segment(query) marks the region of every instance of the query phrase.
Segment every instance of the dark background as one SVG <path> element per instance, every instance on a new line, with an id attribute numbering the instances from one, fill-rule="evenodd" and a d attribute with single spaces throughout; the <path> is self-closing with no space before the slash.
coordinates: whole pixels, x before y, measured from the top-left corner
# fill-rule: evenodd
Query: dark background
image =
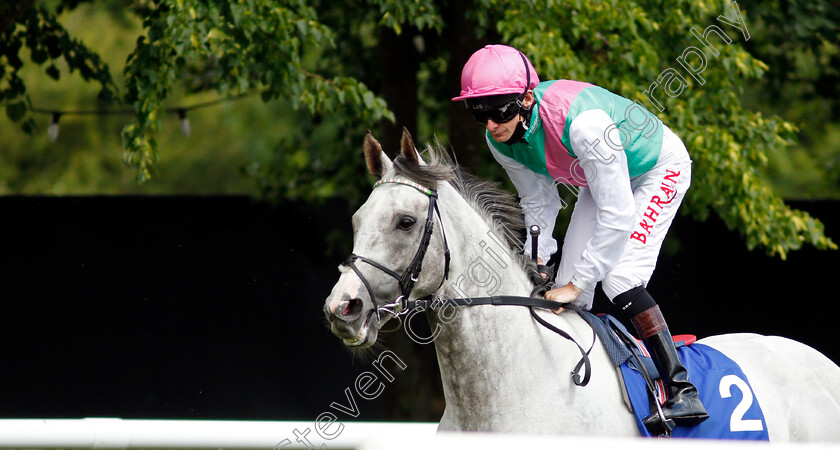
<path id="1" fill-rule="evenodd" d="M 0 330 L 0 418 L 74 418 L 85 417 L 312 420 L 334 401 L 345 404 L 344 389 L 352 386 L 357 374 L 370 369 L 369 358 L 349 353 L 327 329 L 320 309 L 338 274 L 336 266 L 351 249 L 349 209 L 344 201 L 332 200 L 320 205 L 289 203 L 272 206 L 239 197 L 1 197 L 3 243 Z M 840 254 L 807 248 L 790 254 L 786 262 L 746 248 L 738 235 L 713 218 L 703 223 L 679 216 L 671 229 L 649 289 L 661 305 L 673 332 L 706 335 L 743 331 L 788 336 L 816 347 L 836 362 L 840 360 L 840 350 L 833 333 L 838 308 L 832 282 L 838 278 Z M 392 385 L 377 401 L 357 399 L 361 420 L 414 419 L 437 420 L 441 399 L 412 400 L 439 391 L 433 351 L 394 335 L 393 349 L 409 363 L 394 383 L 410 386 L 408 391 Z M 793 202 L 826 223 L 827 235 L 837 238 L 840 227 L 840 202 Z M 610 311 L 610 305 L 600 295 L 593 309 Z"/>

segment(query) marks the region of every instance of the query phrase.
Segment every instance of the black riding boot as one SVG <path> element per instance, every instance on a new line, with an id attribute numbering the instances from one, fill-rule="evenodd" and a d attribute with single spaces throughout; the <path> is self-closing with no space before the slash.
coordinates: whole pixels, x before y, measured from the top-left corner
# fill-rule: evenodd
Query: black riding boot
<path id="1" fill-rule="evenodd" d="M 688 374 L 679 357 L 670 333 L 657 305 L 633 317 L 631 321 L 639 333 L 651 354 L 652 358 L 669 390 L 670 397 L 662 406 L 662 410 L 667 419 L 671 419 L 678 425 L 690 426 L 698 424 L 709 417 L 700 399 L 696 387 L 690 383 Z M 645 426 L 649 429 L 657 429 L 661 420 L 657 412 L 644 419 Z"/>
<path id="2" fill-rule="evenodd" d="M 639 336 L 645 343 L 650 352 L 662 378 L 668 386 L 670 397 L 662 406 L 663 414 L 670 420 L 662 421 L 657 412 L 644 419 L 645 426 L 653 433 L 659 434 L 674 427 L 673 421 L 680 425 L 694 425 L 708 418 L 708 414 L 700 401 L 696 388 L 689 382 L 687 371 L 680 360 L 664 318 L 657 304 L 643 286 L 638 286 L 616 296 L 613 301 L 631 321 Z"/>

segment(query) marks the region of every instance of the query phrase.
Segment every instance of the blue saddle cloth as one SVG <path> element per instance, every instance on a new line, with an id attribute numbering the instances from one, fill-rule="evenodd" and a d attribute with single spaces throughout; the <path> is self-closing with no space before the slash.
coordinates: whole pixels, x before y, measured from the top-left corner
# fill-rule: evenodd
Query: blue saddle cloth
<path id="1" fill-rule="evenodd" d="M 672 437 L 749 440 L 769 440 L 765 420 L 758 400 L 755 396 L 746 376 L 736 363 L 720 352 L 706 345 L 695 343 L 677 347 L 680 357 L 690 376 L 710 417 L 700 424 L 691 427 L 679 426 L 672 432 Z M 620 367 L 628 397 L 632 406 L 638 427 L 642 436 L 652 436 L 641 421 L 651 413 L 652 401 L 643 376 L 637 367 L 636 359 L 630 352 L 635 353 L 654 378 L 658 377 L 650 357 L 645 355 L 642 344 L 634 339 L 638 347 L 628 350 L 612 328 L 617 327 L 626 334 L 626 330 L 614 317 L 603 315 L 597 316 L 581 311 L 583 317 L 592 325 L 617 367 Z"/>

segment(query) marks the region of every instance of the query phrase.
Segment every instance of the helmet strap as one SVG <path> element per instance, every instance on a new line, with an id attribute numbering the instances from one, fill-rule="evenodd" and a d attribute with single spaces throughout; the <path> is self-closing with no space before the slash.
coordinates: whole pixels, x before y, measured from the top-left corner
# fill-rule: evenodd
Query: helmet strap
<path id="1" fill-rule="evenodd" d="M 512 145 L 518 142 L 523 141 L 524 143 L 524 136 L 528 128 L 524 125 L 524 121 L 519 121 L 516 126 L 514 131 L 510 138 L 503 143 L 508 145 Z"/>
<path id="2" fill-rule="evenodd" d="M 519 122 L 517 125 L 517 131 L 522 127 L 522 132 L 518 133 L 515 131 L 513 136 L 517 136 L 517 134 L 522 134 L 518 137 L 520 138 L 524 136 L 524 132 L 528 130 L 529 123 L 530 123 L 533 104 L 526 108 L 522 103 L 526 96 L 530 88 L 530 74 L 529 65 L 526 57 L 523 52 L 519 51 L 519 53 L 525 67 L 526 75 L 526 86 L 519 100 L 516 101 L 520 109 L 520 113 L 524 120 Z"/>

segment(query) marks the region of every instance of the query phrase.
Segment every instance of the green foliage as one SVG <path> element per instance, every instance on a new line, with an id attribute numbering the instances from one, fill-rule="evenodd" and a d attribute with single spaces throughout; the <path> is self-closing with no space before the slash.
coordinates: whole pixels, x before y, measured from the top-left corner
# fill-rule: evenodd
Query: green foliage
<path id="1" fill-rule="evenodd" d="M 126 111 L 126 114 L 90 115 L 62 114 L 58 139 L 53 143 L 46 138 L 50 114 L 32 113 L 39 129 L 31 135 L 24 134 L 19 124 L 0 118 L 0 149 L 0 195 L 137 195 L 176 194 L 186 195 L 255 194 L 255 183 L 246 170 L 256 164 L 263 165 L 274 159 L 279 139 L 295 134 L 294 109 L 286 98 L 265 104 L 257 95 L 188 111 L 192 132 L 188 137 L 181 133 L 175 112 L 165 114 L 161 119 L 161 130 L 157 136 L 160 158 L 155 167 L 158 176 L 142 183 L 136 182 L 136 172 L 124 164 L 120 130 L 133 120 L 133 112 L 128 108 L 96 102 L 100 86 L 85 81 L 77 71 L 70 73 L 65 60 L 55 61 L 61 77 L 55 82 L 45 76 L 41 67 L 27 62 L 19 72 L 33 105 L 47 111 L 54 109 L 73 111 L 84 110 L 93 112 Z M 116 0 L 111 4 L 98 2 L 82 4 L 78 8 L 60 14 L 57 19 L 72 37 L 88 44 L 111 69 L 122 68 L 127 55 L 133 50 L 143 25 L 131 10 L 123 8 L 122 0 Z M 214 92 L 202 90 L 197 77 L 184 80 L 190 90 L 176 88 L 165 103 L 170 110 L 177 106 L 188 106 L 215 101 L 219 96 Z M 113 70 L 115 85 L 124 86 L 124 80 L 120 70 Z M 196 74 L 213 72 L 212 66 L 206 72 L 193 67 Z"/>
<path id="2" fill-rule="evenodd" d="M 836 248 L 818 221 L 785 205 L 767 182 L 768 158 L 784 153 L 796 139 L 796 126 L 766 111 L 761 113 L 744 106 L 744 90 L 768 76 L 769 66 L 753 56 L 763 54 L 790 63 L 791 52 L 775 54 L 747 39 L 753 23 L 750 8 L 740 5 L 746 27 L 741 31 L 720 21 L 718 16 L 736 17 L 732 2 L 676 0 L 666 3 L 647 1 L 474 0 L 466 4 L 428 0 L 370 0 L 366 9 L 355 3 L 293 0 L 248 0 L 213 2 L 194 0 L 137 0 L 133 4 L 144 28 L 126 61 L 123 101 L 134 110 L 134 122 L 121 130 L 126 160 L 141 180 L 150 180 L 156 169 L 165 103 L 184 90 L 227 96 L 259 91 L 262 99 L 300 110 L 283 114 L 284 127 L 270 159 L 257 160 L 244 171 L 256 180 L 264 197 L 320 198 L 340 194 L 359 200 L 368 187 L 358 146 L 364 129 L 395 117 L 379 94 L 386 83 L 395 83 L 378 72 L 390 62 L 380 52 L 385 29 L 412 38 L 419 62 L 415 79 L 421 88 L 406 86 L 405 95 L 419 93 L 420 125 L 426 131 L 440 130 L 450 113 L 446 83 L 440 81 L 452 71 L 449 43 L 465 37 L 501 35 L 501 41 L 522 49 L 533 61 L 543 79 L 571 78 L 592 82 L 645 105 L 682 137 L 694 161 L 693 182 L 684 210 L 701 219 L 713 212 L 744 236 L 748 245 L 782 257 L 806 243 L 822 248 Z M 25 44 L 36 64 L 46 64 L 45 76 L 58 79 L 63 72 L 55 61 L 63 56 L 68 69 L 100 84 L 104 101 L 117 91 L 105 64 L 79 42 L 71 39 L 47 8 L 33 6 L 17 17 L 13 26 L 2 30 L 0 94 L 8 117 L 31 130 L 31 103 L 18 72 L 23 65 L 20 55 Z M 836 16 L 825 0 L 820 0 L 796 14 L 813 18 L 788 24 L 795 41 L 810 46 L 811 53 L 793 62 L 803 78 L 792 95 L 806 94 L 808 81 L 836 77 Z M 691 75 L 677 60 L 690 46 L 702 50 L 706 65 L 699 78 Z M 719 54 L 711 54 L 690 31 L 702 32 L 712 24 L 724 30 L 732 44 L 710 37 Z M 452 29 L 448 21 L 463 7 L 470 29 Z M 665 94 L 663 76 L 678 74 L 684 85 Z M 499 173 L 484 151 L 479 174 Z M 769 12 L 778 1 L 760 9 L 767 24 L 778 23 Z M 840 167 L 836 153 L 826 150 L 827 160 Z M 63 0 L 57 6 L 74 8 L 79 0 Z M 807 67 L 819 65 L 808 75 Z"/>
<path id="3" fill-rule="evenodd" d="M 24 64 L 21 54 L 26 47 L 32 63 L 41 66 L 47 64 L 44 70 L 47 76 L 55 80 L 59 79 L 60 73 L 56 65 L 58 60 L 64 60 L 70 72 L 78 71 L 85 80 L 98 83 L 101 88 L 98 99 L 106 103 L 112 101 L 117 88 L 112 79 L 107 65 L 102 62 L 98 54 L 89 50 L 85 45 L 70 35 L 44 7 L 33 6 L 21 11 L 15 22 L 10 24 L 5 30 L 0 29 L 0 103 L 4 103 L 7 117 L 14 122 L 20 122 L 24 131 L 31 134 L 36 125 L 31 115 L 31 101 L 19 72 Z M 3 14 L 13 15 L 12 6 L 4 6 Z"/>
<path id="4" fill-rule="evenodd" d="M 314 10 L 303 1 L 272 2 L 267 0 L 209 3 L 193 0 L 161 0 L 143 22 L 148 34 L 139 38 L 134 52 L 129 56 L 125 70 L 127 85 L 125 100 L 136 111 L 136 123 L 126 126 L 122 134 L 126 152 L 126 162 L 137 170 L 140 181 L 150 178 L 157 158 L 157 146 L 155 135 L 159 129 L 162 104 L 183 72 L 183 67 L 190 63 L 212 61 L 218 68 L 217 77 L 209 83 L 221 94 L 237 94 L 253 89 L 260 90 L 265 101 L 283 97 L 291 98 L 295 106 L 303 105 L 314 111 L 332 112 L 346 108 L 363 120 L 376 120 L 390 116 L 384 101 L 356 80 L 343 77 L 328 79 L 304 71 L 301 62 L 301 52 L 305 46 L 335 46 L 333 33 L 317 21 Z"/>
<path id="5" fill-rule="evenodd" d="M 769 69 L 763 78 L 746 86 L 744 100 L 753 109 L 765 112 L 776 112 L 799 128 L 798 142 L 768 153 L 769 165 L 763 171 L 772 182 L 775 191 L 785 197 L 796 198 L 840 198 L 840 87 L 840 12 L 833 1 L 815 0 L 807 2 L 794 2 L 774 0 L 764 1 L 747 0 L 751 14 L 751 29 L 753 36 L 746 47 L 751 54 L 768 64 Z"/>
<path id="6" fill-rule="evenodd" d="M 369 3 L 379 6 L 379 12 L 381 17 L 380 22 L 381 25 L 392 29 L 398 34 L 402 33 L 403 25 L 410 25 L 419 30 L 430 28 L 441 31 L 443 27 L 443 20 L 438 11 L 439 7 L 431 0 L 370 0 Z"/>
<path id="7" fill-rule="evenodd" d="M 360 204 L 369 190 L 372 181 L 362 174 L 368 173 L 359 151 L 336 151 L 336 148 L 358 150 L 358 139 L 355 132 L 347 132 L 353 118 L 340 113 L 329 120 L 301 111 L 295 121 L 299 125 L 296 133 L 291 133 L 281 137 L 271 160 L 261 164 L 257 163 L 248 166 L 248 174 L 257 181 L 261 197 L 273 201 L 285 199 L 298 199 L 314 202 L 319 202 L 334 196 L 343 196 L 353 204 Z"/>
<path id="8" fill-rule="evenodd" d="M 803 212 L 791 209 L 773 192 L 758 171 L 767 163 L 767 154 L 787 146 L 794 140 L 794 126 L 776 117 L 766 117 L 743 107 L 739 96 L 746 84 L 767 72 L 767 66 L 747 53 L 743 46 L 751 23 L 743 10 L 747 31 L 742 32 L 715 19 L 721 15 L 734 20 L 736 13 L 731 5 L 721 2 L 673 1 L 663 10 L 657 1 L 615 1 L 557 3 L 552 1 L 511 2 L 506 17 L 498 25 L 506 41 L 526 52 L 541 71 L 543 79 L 569 78 L 589 81 L 639 102 L 656 114 L 684 140 L 694 161 L 692 189 L 687 194 L 686 208 L 693 216 L 705 218 L 712 209 L 732 228 L 743 234 L 749 248 L 762 247 L 770 253 L 785 258 L 788 251 L 797 249 L 806 242 L 823 249 L 837 248 L 824 234 L 823 225 Z M 691 45 L 704 50 L 706 66 L 699 75 L 702 83 L 675 61 Z M 692 28 L 701 33 L 710 25 L 717 25 L 730 37 L 731 44 L 709 38 L 719 52 L 717 57 L 690 33 Z M 687 81 L 681 92 L 666 96 L 662 87 L 652 87 L 668 69 L 676 71 Z M 664 106 L 662 112 L 649 97 L 655 97 Z M 700 68 L 699 58 L 689 64 Z"/>

